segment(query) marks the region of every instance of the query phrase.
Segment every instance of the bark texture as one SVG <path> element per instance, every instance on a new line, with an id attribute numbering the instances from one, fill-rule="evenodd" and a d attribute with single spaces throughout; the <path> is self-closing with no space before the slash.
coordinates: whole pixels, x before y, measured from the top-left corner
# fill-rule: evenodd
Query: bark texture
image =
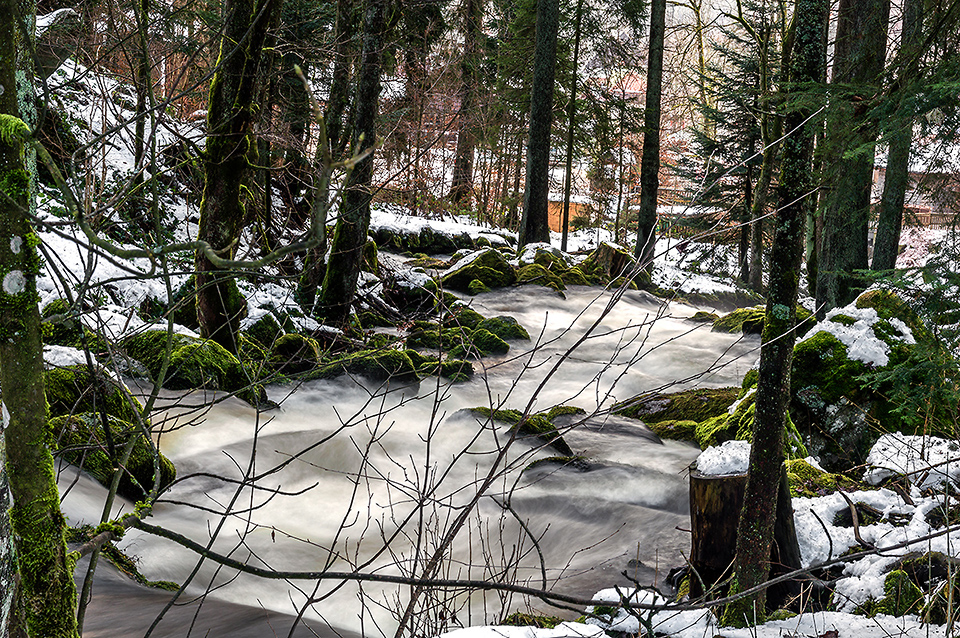
<path id="1" fill-rule="evenodd" d="M 29 211 L 32 197 L 31 174 L 26 165 L 22 142 L 30 130 L 20 119 L 20 100 L 33 103 L 30 82 L 32 65 L 18 66 L 18 49 L 28 50 L 15 20 L 24 19 L 27 33 L 32 32 L 34 14 L 15 0 L 0 0 L 0 88 L 0 163 L 0 305 L 0 385 L 3 389 L 0 429 L 3 438 L 9 497 L 5 489 L 0 501 L 12 500 L 8 524 L 0 520 L 0 527 L 12 531 L 12 550 L 16 554 L 18 598 L 13 606 L 8 594 L 16 585 L 8 580 L 0 590 L 0 622 L 23 618 L 30 637 L 74 638 L 77 634 L 75 614 L 76 591 L 64 539 L 65 521 L 60 511 L 53 459 L 48 447 L 47 412 L 43 381 L 43 363 L 36 279 L 41 264 L 37 248 L 39 241 L 30 224 Z M 8 536 L 0 539 L 0 555 L 11 558 Z M 10 563 L 0 569 L 10 578 Z M 19 86 L 15 74 L 24 76 Z"/>
<path id="2" fill-rule="evenodd" d="M 644 117 L 644 131 L 640 173 L 640 183 L 641 189 L 638 216 L 638 233 L 635 255 L 643 268 L 648 273 L 652 270 L 656 239 L 655 232 L 659 183 L 660 155 L 660 129 L 666 0 L 651 0 L 650 35 Z"/>
<path id="3" fill-rule="evenodd" d="M 208 109 L 208 133 L 204 158 L 205 181 L 201 205 L 198 237 L 231 258 L 246 216 L 241 199 L 241 187 L 246 169 L 257 159 L 257 146 L 251 130 L 256 109 L 255 98 L 262 50 L 275 0 L 226 0 L 224 5 L 225 23 L 220 49 L 219 67 L 212 80 Z M 231 273 L 218 269 L 201 253 L 197 258 L 197 307 L 202 335 L 217 342 L 236 355 L 239 323 L 246 311 L 246 304 Z"/>
<path id="4" fill-rule="evenodd" d="M 469 199 L 472 192 L 474 155 L 476 144 L 476 112 L 479 105 L 477 99 L 478 67 L 480 63 L 480 45 L 483 4 L 480 0 L 463 0 L 462 17 L 463 54 L 460 66 L 460 107 L 458 117 L 458 133 L 450 195 L 451 202 L 457 204 Z"/>
<path id="5" fill-rule="evenodd" d="M 894 269 L 899 246 L 906 192 L 909 185 L 909 160 L 913 135 L 913 113 L 905 111 L 911 108 L 907 103 L 909 87 L 919 73 L 919 55 L 917 49 L 922 37 L 922 16 L 923 6 L 921 0 L 905 0 L 903 7 L 903 26 L 898 61 L 900 69 L 898 81 L 898 110 L 903 118 L 902 124 L 890 135 L 886 172 L 873 253 L 872 269 L 880 271 Z"/>
<path id="6" fill-rule="evenodd" d="M 886 31 L 890 9 L 890 0 L 841 0 L 837 16 L 837 31 L 832 83 L 834 96 L 828 120 L 830 150 L 826 171 L 833 176 L 827 185 L 817 286 L 818 317 L 832 308 L 850 303 L 862 290 L 865 282 L 854 271 L 867 269 L 867 240 L 873 168 L 877 127 L 869 113 L 874 98 L 878 92 L 886 48 Z"/>
<path id="7" fill-rule="evenodd" d="M 786 117 L 786 130 L 795 131 L 783 142 L 783 165 L 778 191 L 779 206 L 770 263 L 770 275 L 756 396 L 756 413 L 747 484 L 737 535 L 734 590 L 743 591 L 764 582 L 768 576 L 784 454 L 784 440 L 787 406 L 790 395 L 790 369 L 795 339 L 796 308 L 807 207 L 812 204 L 812 197 L 801 197 L 809 192 L 814 134 L 811 126 L 802 123 L 809 115 L 808 107 L 790 111 Z M 828 0 L 797 0 L 795 10 L 795 39 L 789 67 L 789 79 L 795 92 L 815 82 L 825 61 L 825 52 L 821 44 L 821 32 L 827 16 Z M 765 592 L 731 604 L 724 613 L 726 624 L 751 625 L 765 616 Z"/>
<path id="8" fill-rule="evenodd" d="M 536 33 L 536 44 L 534 56 L 534 70 L 531 91 L 531 102 L 523 212 L 520 226 L 519 241 L 520 246 L 535 242 L 549 242 L 548 207 L 550 139 L 552 121 L 553 95 L 556 61 L 556 48 L 559 20 L 559 0 L 539 0 L 537 4 Z"/>
<path id="9" fill-rule="evenodd" d="M 363 248 L 366 242 L 370 216 L 373 163 L 372 149 L 375 145 L 383 44 L 386 32 L 386 12 L 387 0 L 369 0 L 364 11 L 363 43 L 356 99 L 353 147 L 355 152 L 371 151 L 359 162 L 349 174 L 331 247 L 330 259 L 326 269 L 318 311 L 330 325 L 345 326 L 348 321 L 359 275 Z"/>

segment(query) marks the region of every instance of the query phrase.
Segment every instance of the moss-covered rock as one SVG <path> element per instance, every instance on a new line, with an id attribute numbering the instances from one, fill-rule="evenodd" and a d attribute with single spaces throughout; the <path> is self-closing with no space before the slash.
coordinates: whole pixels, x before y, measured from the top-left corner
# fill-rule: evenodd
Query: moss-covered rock
<path id="1" fill-rule="evenodd" d="M 754 422 L 756 417 L 755 394 L 752 392 L 741 398 L 733 412 L 720 415 L 709 419 L 698 424 L 696 430 L 696 439 L 702 450 L 712 446 L 716 446 L 730 440 L 738 440 L 751 441 Z M 786 428 L 785 451 L 787 458 L 803 458 L 808 456 L 808 452 L 797 429 L 788 413 L 786 417 Z"/>
<path id="2" fill-rule="evenodd" d="M 665 420 L 647 424 L 651 431 L 662 439 L 667 439 L 685 441 L 696 441 L 696 431 L 698 424 L 696 421 L 688 420 Z"/>
<path id="3" fill-rule="evenodd" d="M 51 419 L 49 425 L 58 456 L 70 463 L 81 467 L 103 485 L 109 487 L 113 477 L 114 469 L 122 455 L 123 449 L 133 436 L 136 440 L 118 487 L 118 493 L 134 501 L 142 500 L 152 487 L 154 479 L 154 462 L 153 449 L 138 427 L 113 416 L 107 416 L 113 444 L 113 455 L 109 455 L 109 448 L 100 417 L 90 411 L 78 414 L 58 416 Z M 160 483 L 161 491 L 176 478 L 175 466 L 161 453 L 159 457 Z"/>
<path id="4" fill-rule="evenodd" d="M 44 371 L 44 383 L 49 412 L 51 417 L 103 410 L 108 414 L 127 422 L 136 422 L 142 406 L 135 398 L 129 397 L 117 381 L 112 378 L 105 370 L 98 368 L 92 373 L 87 366 L 78 365 Z"/>
<path id="5" fill-rule="evenodd" d="M 536 627 L 541 628 L 552 629 L 563 622 L 562 618 L 537 614 L 524 613 L 518 611 L 508 616 L 499 624 L 503 626 Z"/>
<path id="6" fill-rule="evenodd" d="M 306 378 L 331 378 L 342 374 L 361 375 L 380 381 L 387 380 L 410 381 L 419 379 L 417 370 L 406 351 L 396 350 L 364 350 L 341 356 L 323 364 L 319 369 L 307 373 Z"/>
<path id="7" fill-rule="evenodd" d="M 622 276 L 632 276 L 636 267 L 636 261 L 631 253 L 615 245 L 602 241 L 579 265 L 581 271 L 592 283 L 605 283 L 610 282 Z"/>
<path id="8" fill-rule="evenodd" d="M 289 375 L 294 374 L 300 374 L 318 367 L 321 361 L 321 354 L 317 342 L 313 339 L 297 333 L 290 333 L 279 337 L 275 342 L 270 352 L 269 364 L 271 368 L 280 373 Z"/>
<path id="9" fill-rule="evenodd" d="M 795 497 L 813 498 L 833 493 L 840 490 L 854 490 L 858 485 L 855 481 L 841 474 L 828 473 L 816 468 L 805 460 L 799 459 L 789 459 L 785 462 L 791 495 Z"/>
<path id="10" fill-rule="evenodd" d="M 479 407 L 469 409 L 475 414 L 511 425 L 511 431 L 516 431 L 518 435 L 535 436 L 544 442 L 550 445 L 564 456 L 574 456 L 573 451 L 562 437 L 553 422 L 553 418 L 565 412 L 556 412 L 551 416 L 550 411 L 541 412 L 529 416 L 525 421 L 522 414 L 519 410 L 509 409 L 492 410 L 486 407 Z"/>
<path id="11" fill-rule="evenodd" d="M 172 337 L 172 349 L 169 366 L 163 385 L 169 389 L 180 390 L 200 388 L 233 392 L 244 390 L 248 387 L 248 380 L 239 359 L 215 342 L 174 333 Z M 167 333 L 162 330 L 151 330 L 126 338 L 122 344 L 128 355 L 144 364 L 155 379 L 161 370 L 165 352 Z M 254 398 L 241 393 L 241 397 L 249 401 Z"/>
<path id="12" fill-rule="evenodd" d="M 471 295 L 476 295 L 492 291 L 484 282 L 479 279 L 473 279 L 468 285 L 467 292 Z"/>
<path id="13" fill-rule="evenodd" d="M 740 389 L 733 387 L 710 389 L 699 388 L 672 393 L 659 393 L 643 395 L 621 402 L 614 406 L 614 411 L 619 414 L 633 418 L 641 419 L 646 423 L 671 420 L 700 422 L 725 413 L 730 405 L 734 403 L 740 393 Z"/>
<path id="14" fill-rule="evenodd" d="M 483 315 L 464 304 L 458 302 L 449 306 L 443 314 L 442 323 L 443 327 L 464 327 L 474 329 L 485 319 Z"/>
<path id="15" fill-rule="evenodd" d="M 537 263 L 533 263 L 521 267 L 517 272 L 517 283 L 524 284 L 538 284 L 559 291 L 565 290 L 565 286 L 561 278 L 543 266 Z"/>
<path id="16" fill-rule="evenodd" d="M 530 340 L 529 332 L 513 317 L 502 315 L 483 320 L 477 327 L 479 329 L 484 329 L 505 340 L 511 339 L 516 340 Z"/>
<path id="17" fill-rule="evenodd" d="M 361 270 L 378 276 L 380 271 L 379 267 L 378 250 L 377 243 L 372 240 L 368 240 L 364 245 L 361 256 Z"/>
<path id="18" fill-rule="evenodd" d="M 41 317 L 43 321 L 41 325 L 41 333 L 44 344 L 77 347 L 82 343 L 83 327 L 77 318 L 70 316 L 70 306 L 64 299 L 57 299 L 47 304 L 41 311 Z M 56 318 L 55 322 L 50 320 Z"/>
<path id="19" fill-rule="evenodd" d="M 455 345 L 449 350 L 449 357 L 460 359 L 477 358 L 493 355 L 505 354 L 509 351 L 510 347 L 504 340 L 485 329 L 479 328 L 471 334 L 469 341 Z"/>
<path id="20" fill-rule="evenodd" d="M 285 330 L 281 327 L 280 323 L 272 313 L 266 313 L 240 334 L 245 334 L 254 340 L 263 347 L 268 349 L 272 347 L 275 341 L 285 334 Z"/>
<path id="21" fill-rule="evenodd" d="M 511 285 L 516 282 L 516 273 L 514 269 L 507 261 L 502 253 L 494 249 L 484 249 L 467 258 L 463 259 L 442 277 L 442 284 L 449 289 L 465 292 L 469 291 L 470 283 L 475 280 L 479 280 L 488 288 L 498 288 Z"/>
<path id="22" fill-rule="evenodd" d="M 579 266 L 574 266 L 559 273 L 559 277 L 564 284 L 568 286 L 573 285 L 591 285 L 591 281 Z"/>
<path id="23" fill-rule="evenodd" d="M 765 307 L 761 305 L 747 308 L 740 308 L 718 318 L 713 321 L 713 330 L 719 332 L 733 333 L 740 332 L 747 334 L 761 334 L 763 329 L 765 316 Z M 797 332 L 801 337 L 813 326 L 812 322 L 808 321 L 813 314 L 801 306 L 796 308 L 798 328 Z"/>
<path id="24" fill-rule="evenodd" d="M 697 311 L 695 314 L 688 318 L 688 321 L 699 323 L 714 323 L 720 318 L 716 313 L 705 311 Z"/>
<path id="25" fill-rule="evenodd" d="M 924 594 L 910 579 L 906 572 L 899 570 L 894 570 L 887 575 L 884 582 L 884 597 L 877 603 L 876 612 L 898 617 L 904 616 L 908 614 L 916 614 L 920 612 L 924 601 Z"/>

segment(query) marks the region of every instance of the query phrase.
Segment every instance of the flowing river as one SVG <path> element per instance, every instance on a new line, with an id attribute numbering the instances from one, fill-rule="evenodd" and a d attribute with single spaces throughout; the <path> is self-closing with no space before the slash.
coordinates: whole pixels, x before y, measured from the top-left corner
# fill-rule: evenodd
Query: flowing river
<path id="1" fill-rule="evenodd" d="M 485 316 L 512 315 L 530 331 L 532 342 L 512 342 L 510 354 L 477 362 L 474 379 L 455 385 L 429 377 L 416 385 L 380 385 L 349 377 L 269 388 L 269 396 L 282 407 L 262 413 L 233 398 L 208 408 L 200 394 L 169 396 L 179 402 L 168 410 L 159 445 L 183 475 L 204 473 L 174 486 L 149 521 L 245 563 L 274 570 L 355 572 L 421 577 L 425 565 L 436 560 L 435 577 L 513 582 L 590 597 L 597 589 L 627 582 L 621 571 L 643 583 L 656 582 L 681 561 L 689 546 L 686 468 L 699 452 L 689 444 L 659 440 L 638 422 L 608 414 L 611 404 L 647 391 L 736 385 L 757 359 L 758 338 L 716 333 L 687 319 L 696 309 L 677 303 L 666 305 L 643 292 L 629 291 L 613 306 L 610 294 L 586 288 L 568 289 L 566 300 L 548 289 L 529 286 L 472 297 L 473 306 Z M 152 635 L 243 636 L 287 635 L 291 615 L 301 614 L 319 635 L 393 635 L 412 595 L 410 586 L 333 580 L 267 580 L 221 567 L 167 540 L 131 530 L 120 544 L 148 578 L 184 582 L 194 574 L 183 603 L 209 592 L 200 613 L 176 607 Z M 133 587 L 107 569 L 96 586 L 85 636 L 141 636 L 170 594 Z M 444 629 L 496 620 L 503 611 L 527 610 L 525 600 L 503 594 L 430 590 L 417 597 L 412 634 L 425 637 Z M 590 416 L 558 418 L 565 440 L 582 461 L 568 466 L 549 461 L 523 471 L 531 462 L 559 454 L 532 436 L 512 440 L 507 424 L 494 424 L 465 408 L 481 406 L 526 410 L 534 413 L 565 404 L 583 408 Z M 61 477 L 61 489 L 72 486 L 63 504 L 72 524 L 99 521 L 103 489 L 66 469 Z M 537 611 L 552 612 L 543 603 L 535 602 Z"/>

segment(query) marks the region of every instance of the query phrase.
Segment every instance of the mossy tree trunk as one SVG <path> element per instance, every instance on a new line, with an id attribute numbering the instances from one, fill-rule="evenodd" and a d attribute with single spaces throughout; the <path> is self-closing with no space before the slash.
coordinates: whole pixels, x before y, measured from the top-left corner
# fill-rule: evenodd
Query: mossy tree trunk
<path id="1" fill-rule="evenodd" d="M 241 200 L 241 187 L 246 170 L 257 157 L 257 146 L 252 134 L 258 73 L 262 73 L 261 53 L 276 0 L 224 0 L 225 23 L 220 45 L 218 68 L 212 80 L 208 108 L 208 133 L 204 158 L 205 181 L 201 205 L 198 237 L 232 258 L 246 215 Z M 215 341 L 236 355 L 239 323 L 247 308 L 231 273 L 218 269 L 201 253 L 196 259 L 197 279 L 197 307 L 202 335 Z"/>
<path id="2" fill-rule="evenodd" d="M 12 505 L 9 522 L 17 561 L 18 596 L 15 609 L 10 609 L 6 586 L 0 604 L 8 617 L 24 618 L 27 634 L 37 637 L 73 637 L 77 635 L 75 615 L 76 590 L 64 540 L 65 520 L 60 510 L 53 458 L 48 448 L 47 413 L 43 382 L 43 361 L 36 282 L 40 267 L 37 237 L 30 224 L 31 174 L 27 169 L 22 141 L 30 132 L 20 119 L 20 101 L 32 101 L 32 92 L 28 91 L 32 68 L 18 65 L 18 51 L 30 48 L 22 40 L 23 32 L 33 33 L 33 9 L 15 0 L 0 0 L 0 88 L 0 175 L 0 352 L 0 386 L 3 400 L 0 428 L 4 438 L 5 466 Z M 26 78 L 18 88 L 16 74 Z M 23 19 L 23 30 L 16 22 Z"/>
<path id="3" fill-rule="evenodd" d="M 519 233 L 519 244 L 523 246 L 529 243 L 550 241 L 548 215 L 550 133 L 552 124 L 553 102 L 553 92 L 556 64 L 556 49 L 559 21 L 559 0 L 539 0 L 537 4 L 536 25 L 536 40 L 531 96 L 523 209 Z"/>
<path id="4" fill-rule="evenodd" d="M 348 177 L 331 246 L 331 253 L 324 278 L 318 310 L 326 322 L 340 327 L 347 324 L 359 277 L 363 247 L 366 242 L 370 216 L 370 202 L 372 193 L 373 149 L 376 139 L 376 120 L 378 109 L 383 48 L 386 32 L 386 18 L 387 0 L 368 0 L 364 13 L 363 42 L 355 106 L 356 116 L 353 133 L 353 149 L 355 153 L 370 152 L 354 166 Z"/>
<path id="5" fill-rule="evenodd" d="M 478 89 L 478 68 L 481 63 L 481 47 L 483 4 L 481 0 L 463 0 L 462 9 L 462 23 L 463 51 L 460 67 L 461 74 L 459 87 L 460 103 L 457 141 L 450 193 L 450 199 L 455 204 L 460 204 L 471 197 L 473 187 L 473 175 L 474 153 L 476 145 L 476 112 L 479 106 L 476 96 Z"/>
<path id="6" fill-rule="evenodd" d="M 658 197 L 660 161 L 660 129 L 666 0 L 652 0 L 650 7 L 650 26 L 644 118 L 644 130 L 640 172 L 640 197 L 638 215 L 638 232 L 635 256 L 647 273 L 652 272 L 656 238 L 657 203 Z"/>
<path id="7" fill-rule="evenodd" d="M 898 58 L 900 72 L 897 84 L 898 94 L 898 107 L 902 118 L 892 118 L 896 127 L 890 138 L 886 171 L 872 261 L 872 269 L 880 271 L 894 269 L 897 258 L 906 192 L 909 184 L 909 159 L 913 135 L 913 118 L 909 87 L 919 74 L 920 55 L 918 49 L 923 34 L 922 23 L 923 3 L 919 0 L 905 0 L 903 7 L 903 27 Z"/>
<path id="8" fill-rule="evenodd" d="M 772 250 L 768 294 L 762 341 L 756 402 L 756 414 L 746 490 L 737 535 L 734 590 L 742 591 L 760 584 L 768 577 L 784 455 L 784 440 L 790 388 L 790 373 L 795 335 L 796 312 L 806 214 L 813 198 L 809 196 L 814 135 L 813 127 L 804 123 L 810 113 L 809 107 L 795 108 L 786 114 L 786 130 L 794 132 L 783 142 L 783 163 L 778 190 L 779 207 Z M 794 23 L 795 35 L 789 66 L 789 79 L 795 93 L 816 82 L 826 59 L 820 36 L 827 16 L 828 0 L 796 0 Z M 763 620 L 765 612 L 765 592 L 730 604 L 723 617 L 727 624 L 744 625 Z"/>
<path id="9" fill-rule="evenodd" d="M 825 201 L 817 286 L 818 317 L 832 308 L 851 302 L 862 290 L 866 282 L 854 271 L 867 269 L 867 241 L 877 124 L 869 112 L 878 93 L 885 54 L 890 0 L 840 0 L 837 16 L 837 31 L 832 83 L 834 95 L 828 119 L 828 188 Z"/>

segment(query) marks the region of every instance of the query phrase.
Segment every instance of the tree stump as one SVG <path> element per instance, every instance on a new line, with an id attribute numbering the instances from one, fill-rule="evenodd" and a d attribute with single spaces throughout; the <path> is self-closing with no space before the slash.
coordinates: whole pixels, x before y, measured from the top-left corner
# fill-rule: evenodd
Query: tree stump
<path id="1" fill-rule="evenodd" d="M 690 473 L 690 490 L 691 540 L 690 565 L 693 571 L 690 575 L 690 598 L 700 597 L 715 584 L 727 576 L 735 555 L 737 532 L 747 478 L 746 474 L 719 476 L 705 475 L 693 469 Z M 782 467 L 778 497 L 774 544 L 771 553 L 771 577 L 799 568 L 801 564 L 785 467 Z M 768 605 L 775 610 L 799 592 L 800 582 L 789 581 L 771 588 L 768 594 Z"/>

